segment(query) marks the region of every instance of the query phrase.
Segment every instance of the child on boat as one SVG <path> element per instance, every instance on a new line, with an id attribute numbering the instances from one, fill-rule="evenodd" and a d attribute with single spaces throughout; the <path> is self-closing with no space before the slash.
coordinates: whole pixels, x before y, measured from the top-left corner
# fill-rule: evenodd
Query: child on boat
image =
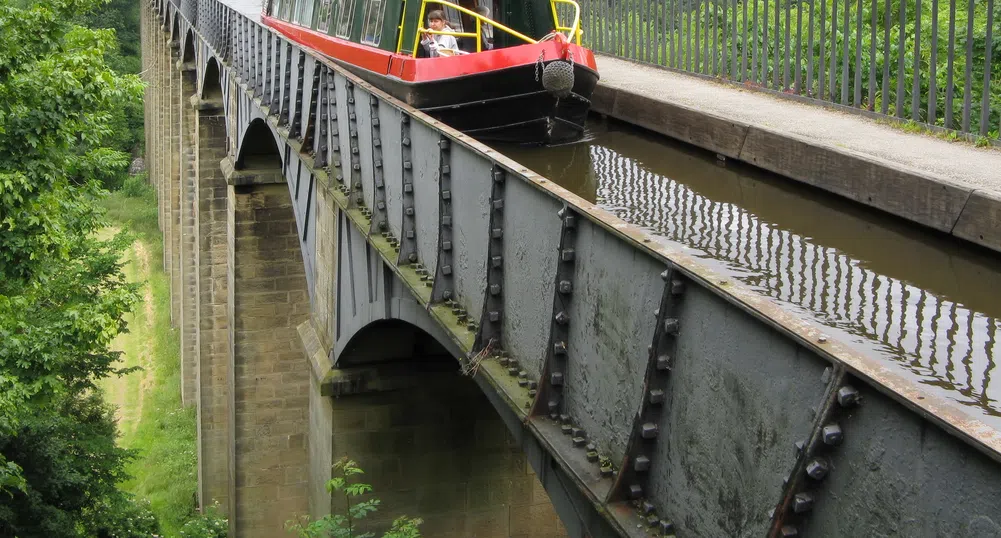
<path id="1" fill-rule="evenodd" d="M 430 57 L 447 56 L 454 56 L 458 51 L 458 46 L 456 38 L 452 35 L 444 34 L 429 34 L 425 33 L 421 42 L 427 49 Z M 436 31 L 455 32 L 444 20 L 444 16 L 442 10 L 432 10 L 428 16 L 428 25 L 431 30 Z"/>

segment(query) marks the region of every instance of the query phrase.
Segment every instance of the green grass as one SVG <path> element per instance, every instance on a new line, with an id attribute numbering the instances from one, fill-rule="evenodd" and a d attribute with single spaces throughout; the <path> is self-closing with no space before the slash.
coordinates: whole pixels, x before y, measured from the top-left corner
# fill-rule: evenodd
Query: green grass
<path id="1" fill-rule="evenodd" d="M 157 207 L 152 189 L 136 184 L 140 177 L 102 202 L 114 226 L 135 233 L 136 241 L 128 252 L 126 272 L 130 280 L 144 282 L 143 299 L 129 319 L 129 332 L 120 336 L 115 345 L 124 352 L 125 366 L 140 365 L 142 370 L 123 377 L 108 380 L 103 387 L 109 401 L 120 405 L 120 445 L 139 451 L 138 458 L 130 464 L 128 470 L 132 477 L 121 485 L 122 489 L 148 499 L 166 537 L 176 537 L 184 523 L 196 515 L 196 438 L 195 409 L 181 406 L 179 333 L 170 327 L 170 298 L 169 281 L 162 268 L 162 242 L 157 222 Z"/>

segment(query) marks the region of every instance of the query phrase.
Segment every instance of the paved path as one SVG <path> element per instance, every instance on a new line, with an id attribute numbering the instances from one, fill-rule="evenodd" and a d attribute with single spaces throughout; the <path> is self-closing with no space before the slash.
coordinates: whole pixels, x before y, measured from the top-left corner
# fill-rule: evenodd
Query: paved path
<path id="1" fill-rule="evenodd" d="M 596 57 L 601 80 L 593 102 L 595 110 L 765 168 L 997 250 L 1001 252 L 1001 148 L 976 148 L 968 143 L 950 142 L 930 135 L 905 132 L 856 114 L 843 112 L 607 56 Z"/>

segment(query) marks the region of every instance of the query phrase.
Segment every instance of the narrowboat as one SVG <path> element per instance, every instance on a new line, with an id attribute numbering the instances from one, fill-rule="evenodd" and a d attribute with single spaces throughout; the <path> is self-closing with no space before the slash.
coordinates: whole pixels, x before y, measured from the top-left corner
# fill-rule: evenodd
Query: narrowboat
<path id="1" fill-rule="evenodd" d="M 571 142 L 582 137 L 593 90 L 599 78 L 593 53 L 581 45 L 580 8 L 573 0 L 316 0 L 266 0 L 261 22 L 297 43 L 321 53 L 378 88 L 478 140 L 526 144 L 551 144 Z"/>

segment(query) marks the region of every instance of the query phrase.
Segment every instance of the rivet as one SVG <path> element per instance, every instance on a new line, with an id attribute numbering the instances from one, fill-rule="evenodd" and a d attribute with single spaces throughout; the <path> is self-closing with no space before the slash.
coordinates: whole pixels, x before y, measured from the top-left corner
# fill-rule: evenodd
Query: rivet
<path id="1" fill-rule="evenodd" d="M 405 146 L 410 146 L 410 144 L 411 142 L 409 137 L 403 137 L 402 141 L 402 145 Z"/>
<path id="2" fill-rule="evenodd" d="M 447 226 L 451 226 L 452 222 L 452 218 L 451 215 L 443 215 L 441 219 L 442 223 L 442 225 Z"/>
<path id="3" fill-rule="evenodd" d="M 598 454 L 594 449 L 590 448 L 589 447 L 586 453 L 586 457 L 589 462 L 594 462 L 598 460 Z M 591 446 L 593 445 L 588 445 Z"/>
<path id="4" fill-rule="evenodd" d="M 566 435 L 570 435 L 571 433 L 572 426 L 569 424 L 565 423 L 561 425 L 561 432 Z"/>
<path id="5" fill-rule="evenodd" d="M 664 398 L 664 394 L 663 390 L 658 389 L 654 389 L 649 392 L 648 396 L 648 400 L 651 405 L 658 405 L 662 403 Z"/>
<path id="6" fill-rule="evenodd" d="M 638 472 L 645 472 L 649 470 L 650 466 L 650 461 L 648 457 L 642 455 L 637 457 L 634 461 L 634 470 Z"/>
<path id="7" fill-rule="evenodd" d="M 808 492 L 802 492 L 795 495 L 793 501 L 793 511 L 796 513 L 803 513 L 811 510 L 814 503 L 814 498 L 812 494 Z"/>
<path id="8" fill-rule="evenodd" d="M 801 440 L 794 443 L 795 450 L 795 453 L 797 456 L 803 452 L 805 445 L 805 441 Z"/>
<path id="9" fill-rule="evenodd" d="M 443 293 L 443 298 L 447 301 L 451 301 L 452 297 L 452 293 L 451 290 L 445 290 Z M 505 361 L 506 363 L 506 358 Z"/>
<path id="10" fill-rule="evenodd" d="M 826 336 L 821 336 L 817 339 L 818 343 L 826 343 L 828 339 Z"/>
<path id="11" fill-rule="evenodd" d="M 800 536 L 796 527 L 790 525 L 786 525 L 781 528 L 781 538 L 794 538 Z"/>
<path id="12" fill-rule="evenodd" d="M 408 258 L 409 262 L 414 263 L 417 261 L 418 257 L 416 253 L 409 253 Z M 410 233 L 412 236 L 412 231 Z"/>
<path id="13" fill-rule="evenodd" d="M 497 311 L 490 311 L 488 315 L 490 321 L 493 322 L 498 322 L 500 319 L 500 313 Z"/>
<path id="14" fill-rule="evenodd" d="M 450 196 L 451 196 L 450 190 L 443 190 L 441 194 L 443 200 L 450 200 Z"/>
<path id="15" fill-rule="evenodd" d="M 679 330 L 679 320 L 675 318 L 669 318 L 664 321 L 664 330 L 669 334 L 676 335 Z"/>
<path id="16" fill-rule="evenodd" d="M 567 262 L 571 261 L 575 258 L 575 253 L 574 249 L 566 248 L 561 253 L 561 257 L 562 261 Z"/>
<path id="17" fill-rule="evenodd" d="M 530 380 L 528 386 L 532 389 L 536 389 L 538 388 L 538 384 L 536 381 L 532 380 Z"/>
<path id="18" fill-rule="evenodd" d="M 840 445 L 843 440 L 843 432 L 838 424 L 830 424 L 823 427 L 822 433 L 822 437 L 825 444 L 834 446 L 836 445 Z"/>
<path id="19" fill-rule="evenodd" d="M 519 386 L 523 387 L 527 387 L 528 383 L 527 379 L 521 378 L 518 382 Z"/>
<path id="20" fill-rule="evenodd" d="M 657 424 L 651 423 L 644 423 L 641 427 L 641 434 L 642 438 L 647 439 L 652 439 L 657 437 L 659 429 Z"/>
<path id="21" fill-rule="evenodd" d="M 562 386 L 563 382 L 563 372 L 552 372 L 550 381 L 553 386 Z"/>
<path id="22" fill-rule="evenodd" d="M 405 209 L 405 214 L 408 216 L 413 216 L 414 214 L 414 208 L 410 207 L 409 207 Z"/>
<path id="23" fill-rule="evenodd" d="M 684 289 L 684 282 L 680 280 L 672 280 L 671 285 L 671 295 L 679 295 L 683 293 Z"/>
<path id="24" fill-rule="evenodd" d="M 509 366 L 508 371 L 509 376 L 514 377 L 518 376 L 519 368 L 515 367 L 510 367 Z"/>
<path id="25" fill-rule="evenodd" d="M 567 349 L 566 341 L 558 341 L 554 343 L 554 353 L 558 355 L 562 355 L 566 353 Z"/>
<path id="26" fill-rule="evenodd" d="M 504 179 L 504 172 L 501 170 L 496 170 L 492 172 L 493 178 L 494 182 L 502 182 Z"/>
<path id="27" fill-rule="evenodd" d="M 670 357 L 667 355 L 661 355 L 657 357 L 656 369 L 661 371 L 665 371 L 670 369 Z"/>
<path id="28" fill-rule="evenodd" d="M 450 173 L 450 165 L 444 163 L 441 167 L 441 173 L 443 176 L 451 174 Z"/>
<path id="29" fill-rule="evenodd" d="M 377 208 L 380 210 L 384 210 L 386 206 L 385 202 L 381 201 L 377 202 Z"/>
<path id="30" fill-rule="evenodd" d="M 407 239 L 412 239 L 415 237 L 415 233 L 414 230 L 407 230 L 405 233 L 405 235 Z"/>
<path id="31" fill-rule="evenodd" d="M 495 228 L 493 229 L 492 230 L 491 235 L 493 239 L 499 239 L 503 236 L 503 232 L 502 228 Z"/>
<path id="32" fill-rule="evenodd" d="M 825 478 L 829 471 L 829 465 L 825 459 L 819 458 L 811 460 L 807 465 L 806 468 L 807 475 L 816 480 L 821 480 Z"/>
<path id="33" fill-rule="evenodd" d="M 451 251 L 452 247 L 452 245 L 451 241 L 443 241 L 442 244 L 442 249 L 447 252 L 447 251 Z"/>
<path id="34" fill-rule="evenodd" d="M 495 296 L 500 294 L 501 290 L 501 285 L 499 284 L 491 284 L 490 287 L 490 294 Z"/>
<path id="35" fill-rule="evenodd" d="M 403 162 L 403 166 L 405 170 L 410 170 L 412 169 L 412 165 L 411 161 L 407 160 L 404 160 Z"/>
<path id="36" fill-rule="evenodd" d="M 534 397 L 533 398 L 537 395 L 537 389 L 531 388 L 528 392 L 530 397 Z"/>
<path id="37" fill-rule="evenodd" d="M 629 495 L 631 499 L 638 499 L 642 497 L 643 492 L 642 487 L 638 484 L 631 484 L 629 487 Z"/>
<path id="38" fill-rule="evenodd" d="M 451 275 L 452 271 L 452 269 L 450 265 L 443 265 L 442 268 L 442 273 L 445 275 Z"/>
<path id="39" fill-rule="evenodd" d="M 493 268 L 500 268 L 502 264 L 502 257 L 500 256 L 495 256 L 491 257 L 491 263 Z"/>
<path id="40" fill-rule="evenodd" d="M 661 279 L 666 281 L 670 276 L 670 270 L 664 270 L 660 275 Z"/>
<path id="41" fill-rule="evenodd" d="M 493 200 L 493 209 L 498 210 L 499 210 L 503 209 L 504 203 L 503 199 Z"/>
<path id="42" fill-rule="evenodd" d="M 377 159 L 375 162 L 375 168 L 381 168 L 382 166 L 382 161 L 381 159 Z"/>
<path id="43" fill-rule="evenodd" d="M 554 411 L 558 410 L 559 404 L 557 400 L 549 400 L 547 403 L 548 409 L 552 412 L 556 412 Z"/>
<path id="44" fill-rule="evenodd" d="M 583 429 L 578 427 L 574 427 L 572 433 L 573 437 L 582 437 L 586 435 Z"/>
<path id="45" fill-rule="evenodd" d="M 559 282 L 558 289 L 561 294 L 568 294 L 572 292 L 572 283 L 568 280 L 563 280 Z"/>
<path id="46" fill-rule="evenodd" d="M 575 227 L 575 218 L 573 215 L 569 215 L 564 218 L 564 224 L 566 228 L 570 228 L 571 229 Z"/>
<path id="47" fill-rule="evenodd" d="M 439 142 L 439 147 L 442 149 L 447 149 L 449 146 L 449 140 L 447 139 L 441 139 Z"/>
<path id="48" fill-rule="evenodd" d="M 646 517 L 646 521 L 649 527 L 656 527 L 659 521 L 659 519 L 656 514 L 651 514 Z"/>
<path id="49" fill-rule="evenodd" d="M 661 519 L 658 523 L 658 528 L 665 536 L 674 534 L 674 524 L 669 520 L 665 519 Z"/>
<path id="50" fill-rule="evenodd" d="M 404 192 L 407 193 L 411 193 L 413 189 L 412 184 L 408 183 L 404 183 Z M 412 215 L 413 214 L 412 209 L 411 207 L 411 213 L 408 214 Z"/>
<path id="51" fill-rule="evenodd" d="M 576 436 L 572 438 L 572 440 L 573 446 L 578 448 L 583 447 L 586 443 L 586 438 L 582 437 L 578 437 Z"/>
<path id="52" fill-rule="evenodd" d="M 649 501 L 644 500 L 640 505 L 640 509 L 644 515 L 648 515 L 654 512 L 655 508 L 653 504 Z"/>
<path id="53" fill-rule="evenodd" d="M 839 404 L 844 407 L 850 407 L 856 405 L 859 401 L 859 394 L 858 390 L 851 386 L 845 385 L 838 390 L 837 397 Z"/>
<path id="54" fill-rule="evenodd" d="M 404 116 L 401 117 L 401 124 L 405 125 L 409 124 L 410 119 L 409 116 L 404 115 Z"/>
<path id="55" fill-rule="evenodd" d="M 565 325 L 569 320 L 569 316 L 563 311 L 559 311 L 555 316 L 555 321 L 561 325 Z"/>

